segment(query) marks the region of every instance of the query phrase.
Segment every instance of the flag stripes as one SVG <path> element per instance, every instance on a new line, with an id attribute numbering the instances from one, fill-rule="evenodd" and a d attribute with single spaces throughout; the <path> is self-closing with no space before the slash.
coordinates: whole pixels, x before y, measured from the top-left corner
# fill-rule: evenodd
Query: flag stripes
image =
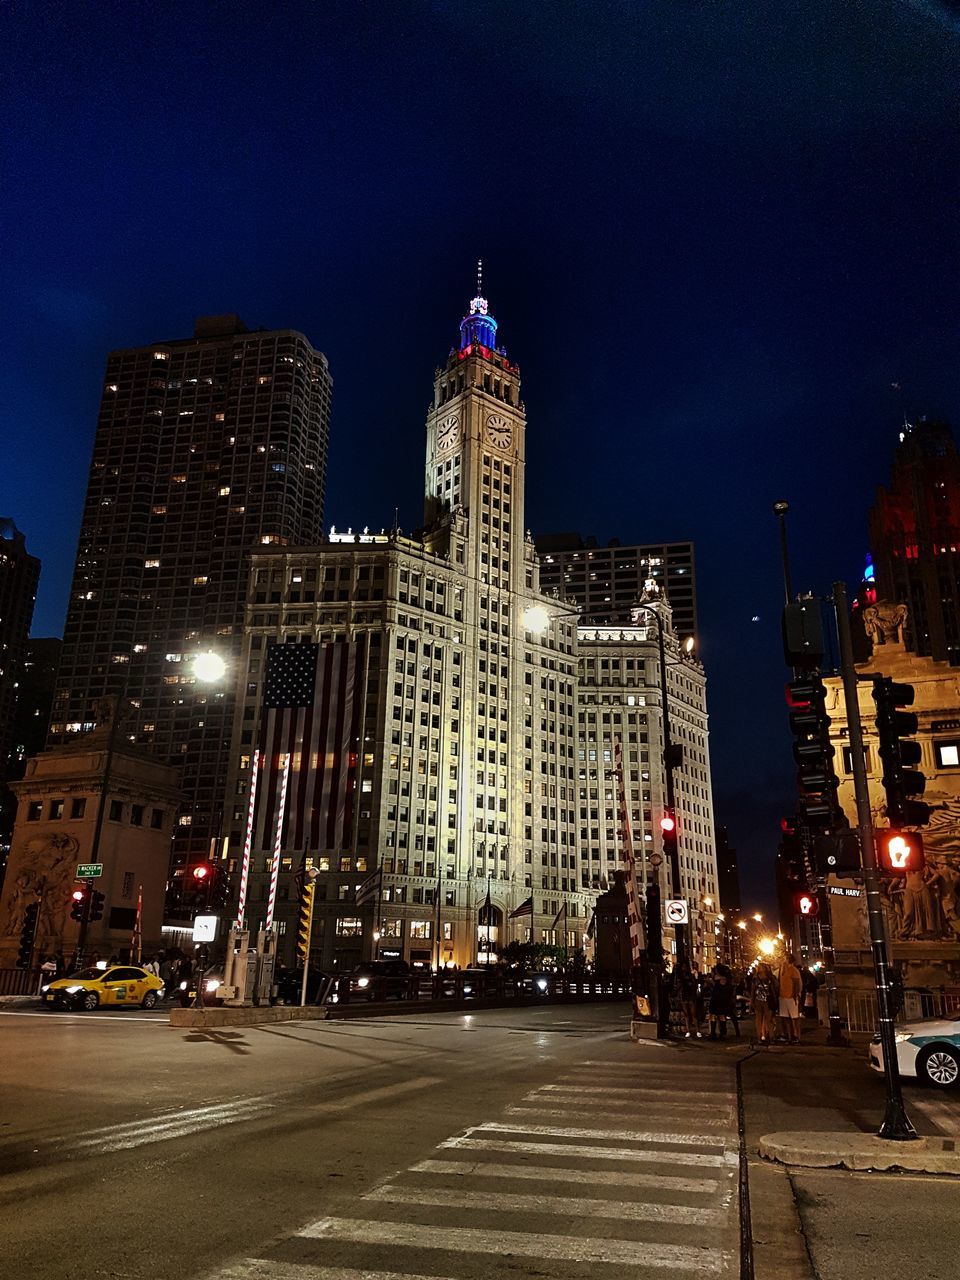
<path id="1" fill-rule="evenodd" d="M 624 780 L 621 743 L 618 738 L 615 742 L 615 770 L 618 788 L 619 813 L 622 836 L 622 858 L 624 866 L 628 921 L 631 947 L 631 959 L 634 966 L 641 964 L 644 943 L 640 910 L 632 830 Z"/>

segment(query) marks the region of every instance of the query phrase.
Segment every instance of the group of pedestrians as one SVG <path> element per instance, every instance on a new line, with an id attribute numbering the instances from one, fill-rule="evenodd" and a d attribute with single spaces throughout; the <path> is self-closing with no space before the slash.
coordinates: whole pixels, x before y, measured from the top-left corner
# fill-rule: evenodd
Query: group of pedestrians
<path id="1" fill-rule="evenodd" d="M 800 1040 L 801 1015 L 817 1018 L 817 991 L 819 984 L 815 974 L 809 968 L 799 969 L 792 954 L 788 954 L 776 970 L 767 962 L 759 963 L 752 978 L 751 1003 L 755 1021 L 755 1033 L 758 1044 L 770 1044 L 775 1037 L 777 1018 L 780 1023 L 780 1034 L 776 1038 L 790 1044 L 797 1044 Z"/>
<path id="2" fill-rule="evenodd" d="M 736 1038 L 740 1038 L 737 998 L 742 988 L 742 983 L 732 969 L 724 964 L 717 964 L 709 974 L 702 975 L 696 963 L 682 962 L 673 973 L 673 993 L 678 1002 L 682 1016 L 685 1038 L 703 1038 L 702 1026 L 707 1023 L 709 1039 L 726 1039 L 728 1024 L 732 1024 Z"/>

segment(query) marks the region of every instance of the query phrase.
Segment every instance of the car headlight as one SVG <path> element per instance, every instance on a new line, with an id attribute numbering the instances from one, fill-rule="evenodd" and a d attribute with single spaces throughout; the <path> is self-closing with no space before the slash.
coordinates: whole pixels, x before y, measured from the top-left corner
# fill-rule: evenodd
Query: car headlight
<path id="1" fill-rule="evenodd" d="M 213 992 L 217 991 L 220 985 L 220 981 L 217 979 L 208 979 L 205 983 L 205 990 L 208 992 Z"/>
<path id="2" fill-rule="evenodd" d="M 469 994 L 472 992 L 472 988 L 469 984 L 465 984 L 463 988 L 464 994 Z"/>
<path id="3" fill-rule="evenodd" d="M 75 994 L 80 992 L 84 990 L 83 986 L 79 985 L 72 985 L 65 989 L 66 993 L 71 994 Z"/>
<path id="4" fill-rule="evenodd" d="M 41 991 L 44 993 L 50 990 L 50 984 L 46 984 L 41 987 Z"/>
<path id="5" fill-rule="evenodd" d="M 179 988 L 182 992 L 188 989 L 188 981 L 184 981 L 180 983 Z"/>
<path id="6" fill-rule="evenodd" d="M 895 1032 L 895 1042 L 899 1044 L 908 1042 L 911 1038 L 910 1033 L 902 1032 Z"/>
<path id="7" fill-rule="evenodd" d="M 360 977 L 357 981 L 357 986 L 361 988 L 365 988 L 369 985 L 370 979 L 367 977 Z"/>
<path id="8" fill-rule="evenodd" d="M 546 991 L 548 986 L 548 981 L 544 978 L 539 978 L 536 982 L 537 987 L 541 991 Z"/>

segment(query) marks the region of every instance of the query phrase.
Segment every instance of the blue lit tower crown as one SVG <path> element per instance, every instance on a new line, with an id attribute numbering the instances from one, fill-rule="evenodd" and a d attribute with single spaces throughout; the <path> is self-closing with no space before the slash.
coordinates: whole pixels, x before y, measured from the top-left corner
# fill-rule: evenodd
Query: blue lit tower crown
<path id="1" fill-rule="evenodd" d="M 488 301 L 478 293 L 471 301 L 469 313 L 460 322 L 460 351 L 464 350 L 468 347 L 477 345 L 496 350 L 497 321 L 488 311 Z"/>

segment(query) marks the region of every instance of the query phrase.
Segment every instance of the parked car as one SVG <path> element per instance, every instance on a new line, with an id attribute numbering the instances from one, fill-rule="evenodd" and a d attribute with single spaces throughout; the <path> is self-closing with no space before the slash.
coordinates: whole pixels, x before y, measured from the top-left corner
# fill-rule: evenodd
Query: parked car
<path id="1" fill-rule="evenodd" d="M 41 992 L 44 1006 L 52 1010 L 70 1008 L 92 1011 L 101 1006 L 110 1007 L 135 1005 L 149 1010 L 156 1005 L 163 984 L 160 979 L 139 967 L 116 965 L 88 968 L 43 986 Z"/>
<path id="2" fill-rule="evenodd" d="M 895 1037 L 900 1074 L 905 1077 L 914 1077 L 930 1084 L 947 1088 L 960 1085 L 960 1017 L 928 1018 L 902 1024 L 896 1028 Z M 879 1036 L 875 1036 L 869 1047 L 869 1065 L 877 1071 L 883 1072 L 883 1054 Z"/>
<path id="3" fill-rule="evenodd" d="M 349 985 L 351 997 L 365 998 L 369 1000 L 384 999 L 394 996 L 398 999 L 404 999 L 409 992 L 411 972 L 409 964 L 402 960 L 364 962 L 355 968 L 350 976 Z"/>

